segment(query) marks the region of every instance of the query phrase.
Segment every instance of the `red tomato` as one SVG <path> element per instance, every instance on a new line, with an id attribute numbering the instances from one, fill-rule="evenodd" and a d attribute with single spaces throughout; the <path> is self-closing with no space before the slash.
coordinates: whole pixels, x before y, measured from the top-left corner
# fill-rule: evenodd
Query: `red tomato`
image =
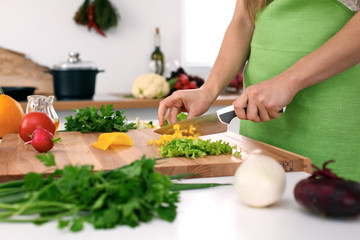
<path id="1" fill-rule="evenodd" d="M 21 121 L 19 125 L 19 134 L 21 138 L 22 139 L 26 142 L 31 140 L 30 134 L 31 136 L 36 128 L 41 128 L 45 129 L 53 134 L 55 133 L 55 124 L 53 120 L 45 113 L 41 112 L 30 112 L 25 115 Z"/>

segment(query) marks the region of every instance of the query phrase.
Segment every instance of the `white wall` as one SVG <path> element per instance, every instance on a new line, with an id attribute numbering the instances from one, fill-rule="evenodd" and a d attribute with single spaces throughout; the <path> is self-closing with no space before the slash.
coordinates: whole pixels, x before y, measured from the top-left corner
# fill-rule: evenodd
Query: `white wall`
<path id="1" fill-rule="evenodd" d="M 112 4 L 118 9 L 121 17 L 117 27 L 106 32 L 107 38 L 102 37 L 94 31 L 88 32 L 87 27 L 78 25 L 74 22 L 73 17 L 84 0 L 0 0 L 0 47 L 6 48 L 24 53 L 27 57 L 41 65 L 52 67 L 56 64 L 67 59 L 68 52 L 73 51 L 80 52 L 82 60 L 90 60 L 95 62 L 99 69 L 104 69 L 105 73 L 99 73 L 97 79 L 96 94 L 111 93 L 127 93 L 131 91 L 132 82 L 137 76 L 148 72 L 148 64 L 150 55 L 153 50 L 154 27 L 160 27 L 162 48 L 167 61 L 181 60 L 181 34 L 182 28 L 181 11 L 182 5 L 181 0 L 111 0 Z"/>

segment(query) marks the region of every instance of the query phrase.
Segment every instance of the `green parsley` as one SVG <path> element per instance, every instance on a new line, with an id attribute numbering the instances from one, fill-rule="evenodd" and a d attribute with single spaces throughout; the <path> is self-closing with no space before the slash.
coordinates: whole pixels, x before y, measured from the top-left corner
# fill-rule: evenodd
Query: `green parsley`
<path id="1" fill-rule="evenodd" d="M 126 132 L 131 129 L 134 129 L 134 123 L 128 123 L 125 115 L 124 114 L 124 110 L 120 111 L 114 111 L 112 104 L 106 106 L 102 105 L 98 110 L 95 106 L 72 110 L 76 113 L 74 118 L 71 116 L 64 117 L 66 121 L 65 126 L 66 131 L 80 131 L 84 133 L 89 132 L 109 132 L 113 131 Z"/>
<path id="2" fill-rule="evenodd" d="M 40 161 L 44 163 L 45 166 L 49 167 L 54 166 L 56 165 L 55 160 L 53 156 L 49 151 L 47 156 L 46 154 L 38 155 L 36 156 Z"/>
<path id="3" fill-rule="evenodd" d="M 66 166 L 62 169 L 57 169 L 46 177 L 42 174 L 36 173 L 28 173 L 23 180 L 0 184 L 0 222 L 30 222 L 41 224 L 53 220 L 58 220 L 58 228 L 68 227 L 74 232 L 82 230 L 84 223 L 90 223 L 96 228 L 113 228 L 117 225 L 127 225 L 135 228 L 142 222 L 148 222 L 154 218 L 159 218 L 171 222 L 176 218 L 176 204 L 179 200 L 178 196 L 179 192 L 169 190 L 173 184 L 169 177 L 154 171 L 156 160 L 143 157 L 130 164 L 114 170 L 106 172 L 102 171 L 94 172 L 92 166 Z M 50 153 L 46 155 L 42 155 L 41 159 L 47 163 L 54 162 L 54 156 Z M 17 216 L 27 216 L 21 219 Z"/>
<path id="4" fill-rule="evenodd" d="M 92 166 L 76 166 L 68 165 L 47 175 L 32 172 L 27 174 L 23 179 L 0 184 L 0 222 L 8 222 L 17 223 L 30 222 L 36 224 L 43 224 L 50 221 L 58 221 L 58 229 L 67 228 L 74 232 L 82 231 L 85 222 L 90 224 L 97 229 L 103 229 L 114 228 L 119 225 L 126 225 L 134 228 L 143 222 L 148 222 L 155 218 L 171 222 L 176 218 L 176 204 L 179 200 L 179 190 L 201 189 L 232 184 L 200 183 L 191 184 L 181 183 L 173 183 L 172 180 L 179 180 L 186 177 L 199 176 L 195 174 L 189 173 L 169 177 L 154 171 L 156 159 L 144 157 L 120 168 L 109 171 L 102 171 L 94 172 Z M 55 166 L 54 155 L 48 152 L 37 157 L 48 166 Z"/>

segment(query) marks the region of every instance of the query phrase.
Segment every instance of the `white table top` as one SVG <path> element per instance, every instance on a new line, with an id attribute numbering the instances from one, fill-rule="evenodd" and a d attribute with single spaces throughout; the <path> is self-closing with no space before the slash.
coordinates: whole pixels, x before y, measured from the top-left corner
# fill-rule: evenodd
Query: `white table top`
<path id="1" fill-rule="evenodd" d="M 136 228 L 122 226 L 109 230 L 94 230 L 91 225 L 86 225 L 84 230 L 79 233 L 73 233 L 67 230 L 59 230 L 55 222 L 48 223 L 42 226 L 36 226 L 32 224 L 20 224 L 0 223 L 0 229 L 1 239 L 10 239 L 65 240 L 97 240 L 102 239 L 106 240 L 119 239 L 129 240 L 136 239 L 172 240 L 217 239 L 265 240 L 281 239 L 302 240 L 306 239 L 327 240 L 351 240 L 359 239 L 360 217 L 344 220 L 324 218 L 307 212 L 294 201 L 293 190 L 296 183 L 302 179 L 308 177 L 308 173 L 298 172 L 296 173 L 287 173 L 287 185 L 284 196 L 277 204 L 271 207 L 258 209 L 247 207 L 240 202 L 233 186 L 224 186 L 207 189 L 186 191 L 181 192 L 177 210 L 178 214 L 174 222 L 170 223 L 156 219 L 149 223 L 145 223 Z M 184 180 L 182 182 L 207 182 L 232 183 L 234 177 L 219 177 L 217 178 L 203 178 Z"/>

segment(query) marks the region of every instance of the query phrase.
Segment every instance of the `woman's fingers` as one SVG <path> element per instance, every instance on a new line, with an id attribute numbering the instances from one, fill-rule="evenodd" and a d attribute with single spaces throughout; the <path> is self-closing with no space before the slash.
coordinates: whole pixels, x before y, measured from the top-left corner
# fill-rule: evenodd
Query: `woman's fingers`
<path id="1" fill-rule="evenodd" d="M 262 106 L 258 106 L 258 108 L 259 118 L 261 122 L 265 122 L 270 120 L 271 119 L 269 114 L 268 109 Z"/>
<path id="2" fill-rule="evenodd" d="M 235 111 L 236 114 L 239 119 L 246 120 L 247 118 L 247 111 L 245 110 L 247 106 L 248 102 L 248 98 L 246 94 L 241 94 L 239 98 L 233 102 L 233 104 Z"/>
<path id="3" fill-rule="evenodd" d="M 264 122 L 280 117 L 282 113 L 282 108 L 290 103 L 294 96 L 289 90 L 288 85 L 283 83 L 285 82 L 280 79 L 274 78 L 250 86 L 246 88 L 238 99 L 233 103 L 237 116 L 241 119 L 246 120 L 250 120 L 256 122 L 260 121 Z M 246 106 L 246 111 L 241 110 Z"/>
<path id="4" fill-rule="evenodd" d="M 246 119 L 247 119 L 254 122 L 260 122 L 260 120 L 259 111 L 257 105 L 252 101 L 247 103 L 249 104 L 248 105 L 246 111 Z"/>
<path id="5" fill-rule="evenodd" d="M 170 96 L 162 100 L 159 105 L 158 111 L 158 115 L 159 125 L 163 126 L 165 119 L 166 118 L 169 123 L 175 123 L 177 120 L 177 115 L 182 112 L 188 112 L 188 118 L 196 117 L 202 114 L 208 110 L 213 100 L 209 97 L 209 93 L 203 89 L 195 89 L 191 90 L 180 90 L 176 91 Z"/>
<path id="6" fill-rule="evenodd" d="M 163 127 L 164 121 L 166 110 L 167 109 L 165 103 L 164 103 L 161 101 L 159 105 L 158 112 L 158 116 L 159 124 L 161 127 L 162 125 Z"/>
<path id="7" fill-rule="evenodd" d="M 279 110 L 278 108 L 272 111 L 269 111 L 269 113 L 270 119 L 274 119 L 280 117 L 282 115 L 283 111 L 282 109 Z"/>
<path id="8" fill-rule="evenodd" d="M 180 91 L 176 91 L 170 96 L 162 100 L 159 105 L 158 114 L 159 126 L 163 126 L 165 119 L 165 115 L 167 120 L 170 123 L 175 123 L 177 120 L 177 115 L 182 112 L 184 111 L 188 112 L 191 104 L 188 104 L 194 101 L 189 93 L 190 92 Z"/>
<path id="9" fill-rule="evenodd" d="M 265 105 L 268 103 L 263 101 L 258 101 L 258 99 L 253 97 L 249 97 L 248 92 L 246 91 L 245 90 L 237 100 L 233 102 L 234 108 L 239 119 L 246 120 L 254 121 L 255 122 L 261 122 L 259 121 L 265 122 L 270 120 L 271 119 L 279 117 L 282 114 L 278 112 L 274 112 L 273 108 Z"/>
<path id="10" fill-rule="evenodd" d="M 159 105 L 158 111 L 158 115 L 159 125 L 162 126 L 163 126 L 165 120 L 165 116 L 166 114 L 166 119 L 171 122 L 174 122 L 174 118 L 176 123 L 177 114 L 181 112 L 181 108 L 183 108 L 183 104 L 180 98 L 178 98 L 173 95 L 170 96 L 162 100 Z M 166 112 L 167 109 L 169 109 L 167 113 Z M 175 114 L 175 118 L 174 116 Z"/>
<path id="11" fill-rule="evenodd" d="M 166 118 L 169 124 L 171 124 L 177 122 L 177 115 L 181 112 L 178 108 L 174 107 L 170 107 L 166 115 Z"/>

